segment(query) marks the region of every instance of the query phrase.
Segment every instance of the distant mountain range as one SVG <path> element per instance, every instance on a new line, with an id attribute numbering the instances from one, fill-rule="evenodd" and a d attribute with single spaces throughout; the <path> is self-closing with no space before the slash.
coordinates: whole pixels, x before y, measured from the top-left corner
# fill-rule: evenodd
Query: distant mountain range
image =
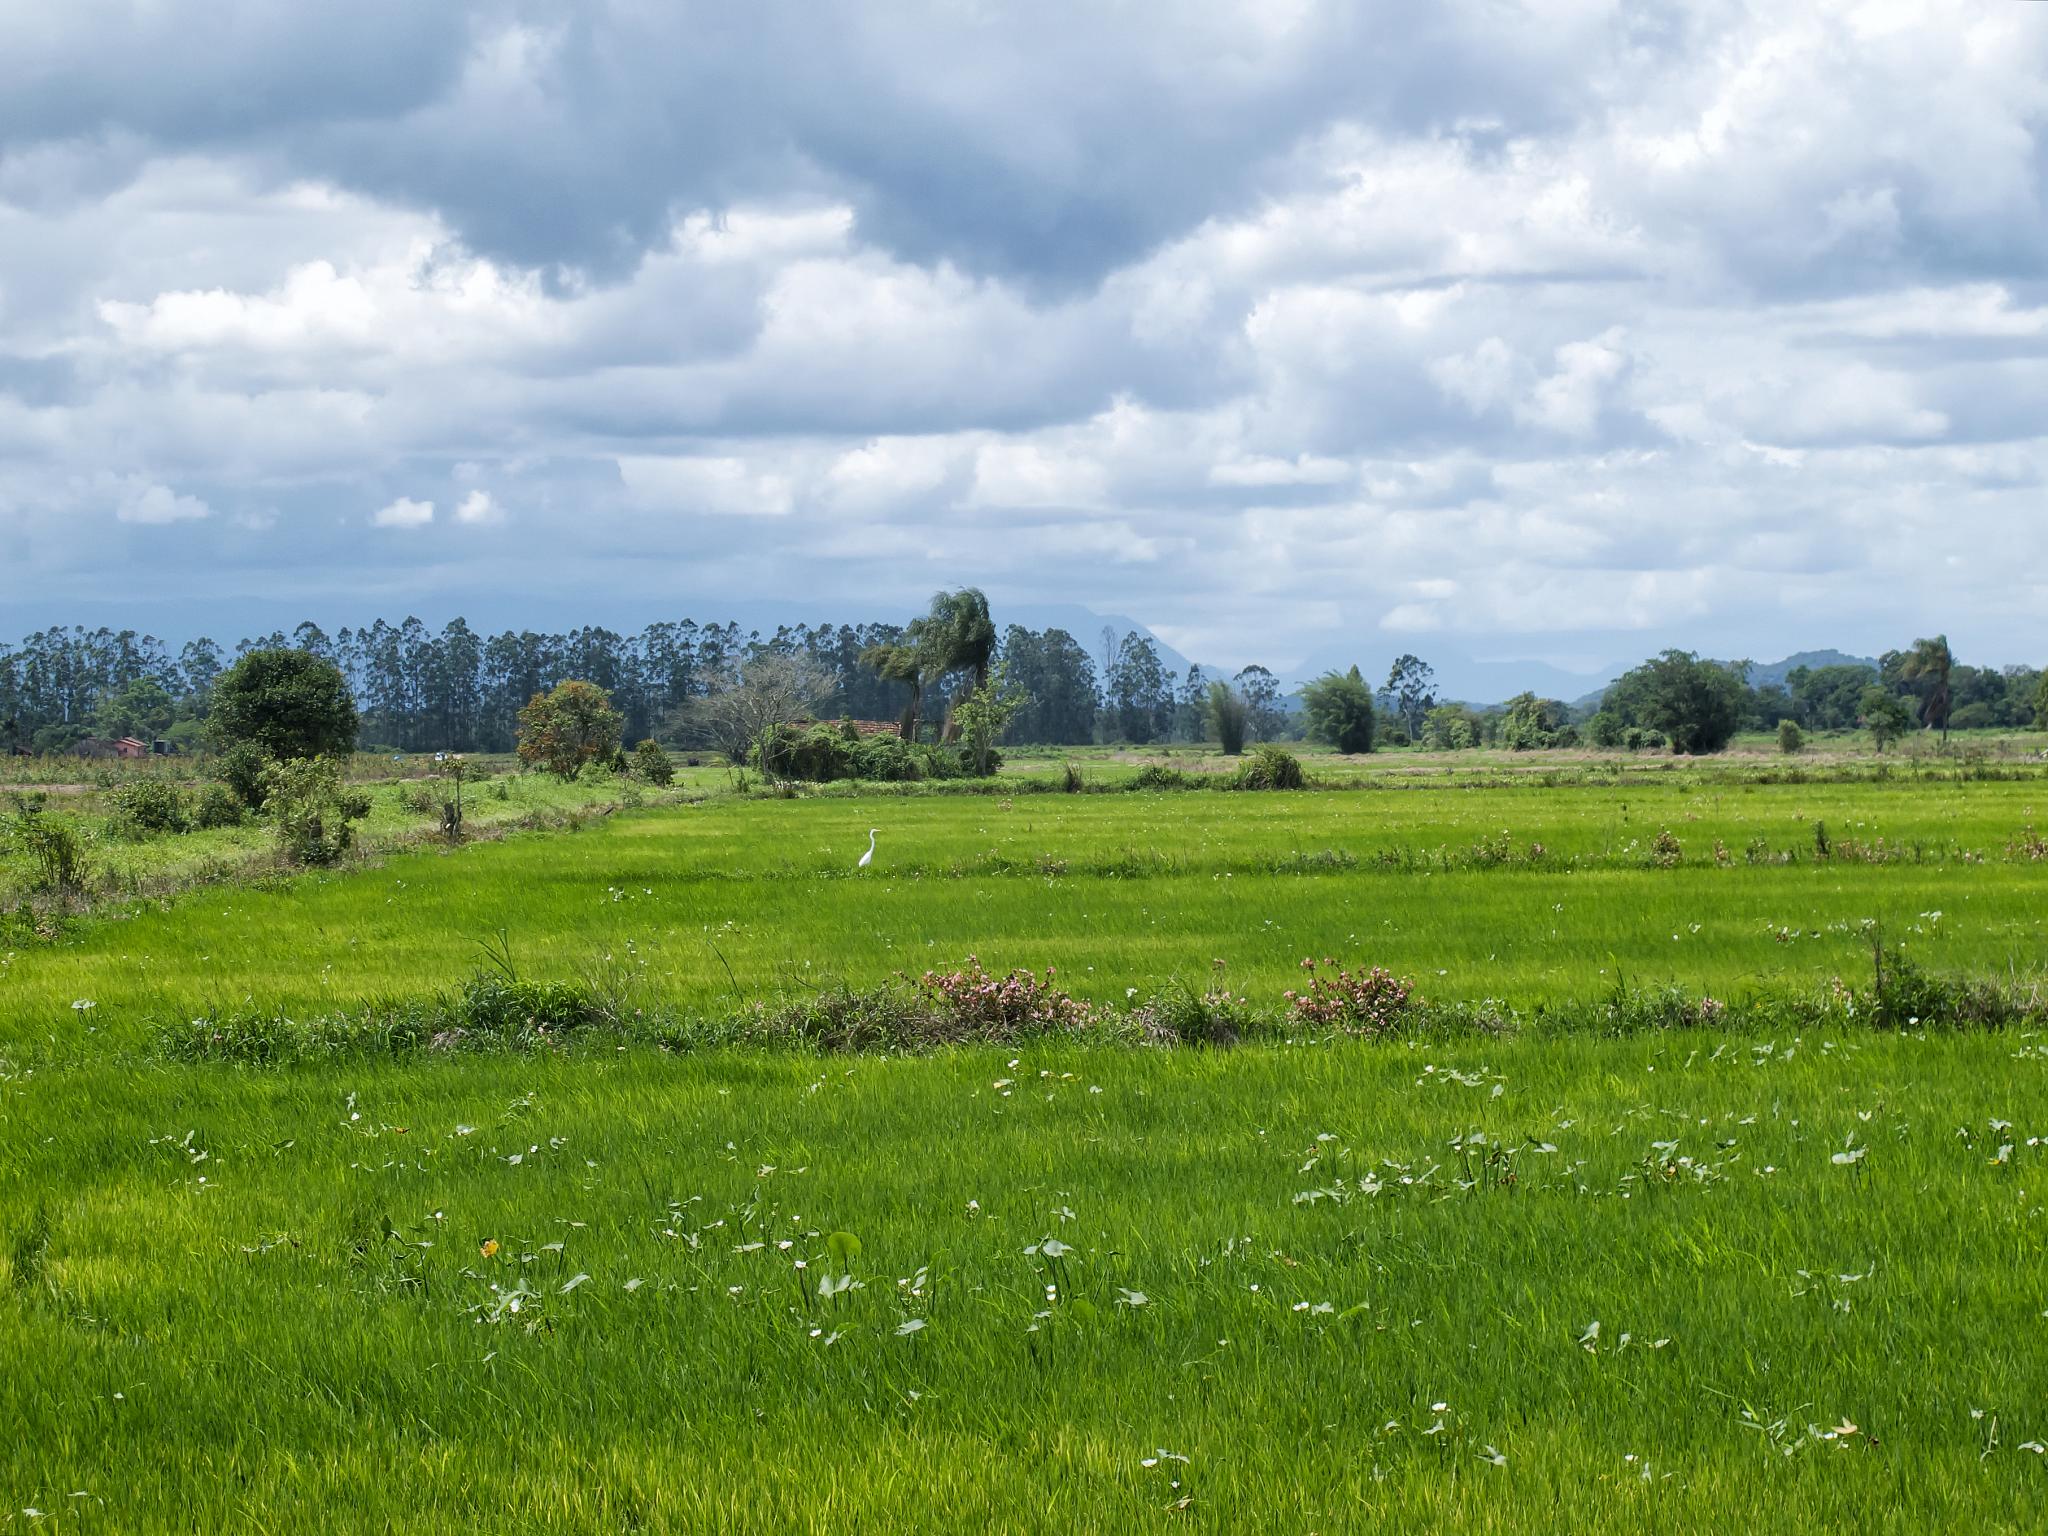
<path id="1" fill-rule="evenodd" d="M 1749 675 L 1751 685 L 1759 688 L 1773 684 L 1783 685 L 1792 671 L 1802 667 L 1815 670 L 1830 666 L 1858 666 L 1875 670 L 1878 664 L 1875 658 L 1854 656 L 1837 650 L 1828 649 L 1801 652 L 1774 663 L 1753 665 Z"/>

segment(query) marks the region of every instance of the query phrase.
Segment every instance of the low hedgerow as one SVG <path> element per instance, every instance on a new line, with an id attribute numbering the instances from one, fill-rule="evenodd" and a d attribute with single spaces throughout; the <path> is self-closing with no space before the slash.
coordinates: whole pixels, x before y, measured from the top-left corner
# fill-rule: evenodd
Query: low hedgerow
<path id="1" fill-rule="evenodd" d="M 381 1000 L 335 1011 L 304 1015 L 259 1006 L 214 1008 L 199 1016 L 157 1025 L 154 1050 L 163 1059 L 273 1065 L 311 1058 L 365 1055 L 403 1055 L 424 1049 L 535 1050 L 558 1044 L 599 1027 L 621 1024 L 617 1008 L 582 981 L 526 981 L 488 970 L 476 973 L 453 994 Z"/>
<path id="2" fill-rule="evenodd" d="M 1141 1019 L 1079 1000 L 1057 986 L 1051 968 L 1041 977 L 1020 968 L 998 977 L 969 955 L 963 967 L 950 971 L 927 971 L 913 982 L 903 976 L 877 987 L 858 989 L 843 985 L 746 1009 L 732 1029 L 700 1026 L 666 1030 L 663 1043 L 700 1042 L 708 1034 L 737 1043 L 798 1046 L 826 1051 L 917 1050 L 949 1045 L 1007 1044 L 1054 1035 L 1137 1040 L 1145 1037 L 1146 1027 Z"/>
<path id="3" fill-rule="evenodd" d="M 899 981 L 872 988 L 858 989 L 843 985 L 775 1003 L 755 1005 L 738 1019 L 739 1037 L 753 1042 L 790 1045 L 826 1051 L 903 1050 L 950 1042 L 957 1037 L 947 1029 L 945 1019 L 929 1000 L 908 984 Z"/>
<path id="4" fill-rule="evenodd" d="M 498 1037 L 557 1035 L 615 1021 L 587 986 L 574 981 L 535 981 L 506 976 L 494 971 L 481 971 L 473 975 L 447 1007 L 448 1027 Z"/>

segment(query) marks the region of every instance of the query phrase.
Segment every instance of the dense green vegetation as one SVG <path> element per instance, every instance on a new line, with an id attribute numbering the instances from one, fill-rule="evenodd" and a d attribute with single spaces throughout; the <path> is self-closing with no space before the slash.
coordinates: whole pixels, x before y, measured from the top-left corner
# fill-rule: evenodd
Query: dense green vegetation
<path id="1" fill-rule="evenodd" d="M 743 793 L 731 769 L 679 764 L 666 791 L 603 766 L 567 779 L 466 764 L 466 838 L 437 835 L 450 767 L 354 765 L 364 843 L 333 868 L 289 872 L 256 826 L 150 831 L 128 824 L 196 814 L 198 788 L 164 765 L 112 765 L 59 813 L 132 877 L 69 911 L 22 906 L 0 942 L 0 1361 L 0 1497 L 56 1530 L 514 1523 L 523 1529 L 1537 1528 L 2031 1528 L 2048 1502 L 2042 1215 L 2048 775 L 2020 752 L 1870 758 L 1824 739 L 1789 757 L 1765 739 L 1706 762 L 1586 753 L 1019 755 L 995 779 Z M 194 849 L 220 848 L 217 884 L 178 891 Z"/>
<path id="2" fill-rule="evenodd" d="M 1684 1033 L 1642 1039 L 1150 1053 L 1041 1048 L 892 1060 L 741 1057 L 472 1059 L 281 1072 L 83 1067 L 0 1080 L 0 1413 L 0 1488 L 59 1530 L 496 1525 L 533 1529 L 1417 1529 L 2032 1529 L 2048 1503 L 2040 1197 L 2048 1053 L 2032 1038 L 1770 1038 Z"/>

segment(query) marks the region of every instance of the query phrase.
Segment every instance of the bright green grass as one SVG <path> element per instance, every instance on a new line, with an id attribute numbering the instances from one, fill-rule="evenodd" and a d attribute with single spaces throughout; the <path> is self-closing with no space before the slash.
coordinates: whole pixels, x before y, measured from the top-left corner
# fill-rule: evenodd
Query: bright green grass
<path id="1" fill-rule="evenodd" d="M 2048 1165 L 2048 1048 L 2025 1038 L 1638 1039 L 1172 1053 L 1046 1048 L 889 1060 L 731 1055 L 449 1060 L 270 1073 L 96 1066 L 0 1079 L 0 1506 L 51 1530 L 1549 1530 L 2037 1530 L 2048 1517 Z M 857 1236 L 856 1289 L 821 1303 L 833 1232 Z M 1073 1248 L 1052 1276 L 1026 1249 L 1049 1236 Z"/>
<path id="2" fill-rule="evenodd" d="M 276 871 L 276 839 L 269 825 L 254 815 L 238 827 L 190 830 L 176 835 L 127 836 L 111 817 L 109 796 L 96 785 L 72 784 L 46 798 L 47 811 L 70 820 L 79 832 L 89 887 L 103 900 L 162 895 L 204 884 L 252 878 Z M 508 773 L 464 787 L 464 822 L 473 837 L 549 823 L 613 806 L 674 799 L 691 792 L 683 784 L 665 792 L 607 774 L 590 774 L 571 782 L 541 775 Z M 419 779 L 352 781 L 369 800 L 369 815 L 354 825 L 355 842 L 365 850 L 383 850 L 412 845 L 440 835 L 439 782 Z M 27 861 L 0 842 L 0 909 L 27 894 Z M 109 783 L 122 777 L 175 777 L 147 763 L 105 768 Z M 425 810 L 405 802 L 407 792 L 433 796 Z M 0 801 L 0 819 L 12 808 Z"/>
<path id="3" fill-rule="evenodd" d="M 1931 969 L 2034 975 L 2048 953 L 2048 863 L 2008 859 L 2005 845 L 2030 821 L 2048 821 L 2048 783 L 2038 782 L 1477 790 L 1429 788 L 1290 795 L 1182 794 L 714 801 L 615 816 L 579 832 L 392 857 L 375 869 L 303 878 L 282 889 L 214 888 L 0 958 L 0 1048 L 68 1051 L 137 1042 L 148 1022 L 244 1003 L 304 1010 L 452 985 L 479 963 L 478 943 L 504 928 L 517 961 L 531 975 L 571 974 L 603 958 L 644 971 L 650 1003 L 701 1013 L 840 980 L 864 985 L 977 955 L 991 967 L 1054 965 L 1075 992 L 1107 1002 L 1224 964 L 1230 984 L 1274 1005 L 1306 955 L 1391 965 L 1440 998 L 1500 997 L 1518 1004 L 1596 998 L 1616 981 L 1675 981 L 1725 998 L 1862 971 L 1868 960 L 1860 926 L 1873 918 Z M 1381 851 L 1459 859 L 1504 831 L 1518 858 L 1539 841 L 1547 853 L 1537 866 L 1382 869 Z M 1834 837 L 1916 850 L 1925 863 L 1813 862 L 1815 820 Z M 1668 828 L 1685 847 L 1679 869 L 1648 868 L 1649 843 Z M 1802 855 L 1792 866 L 1744 863 L 1749 842 Z M 855 873 L 870 825 L 882 828 L 875 867 Z M 1357 859 L 1355 868 L 1320 869 L 1325 855 Z"/>

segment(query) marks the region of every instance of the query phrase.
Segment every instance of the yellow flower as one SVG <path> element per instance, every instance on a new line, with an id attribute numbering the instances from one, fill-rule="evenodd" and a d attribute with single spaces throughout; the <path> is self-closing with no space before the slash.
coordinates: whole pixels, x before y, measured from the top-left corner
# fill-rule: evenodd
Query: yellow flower
<path id="1" fill-rule="evenodd" d="M 500 1251 L 500 1243 L 495 1239 L 488 1239 L 481 1246 L 481 1256 L 487 1259 L 494 1257 Z"/>

